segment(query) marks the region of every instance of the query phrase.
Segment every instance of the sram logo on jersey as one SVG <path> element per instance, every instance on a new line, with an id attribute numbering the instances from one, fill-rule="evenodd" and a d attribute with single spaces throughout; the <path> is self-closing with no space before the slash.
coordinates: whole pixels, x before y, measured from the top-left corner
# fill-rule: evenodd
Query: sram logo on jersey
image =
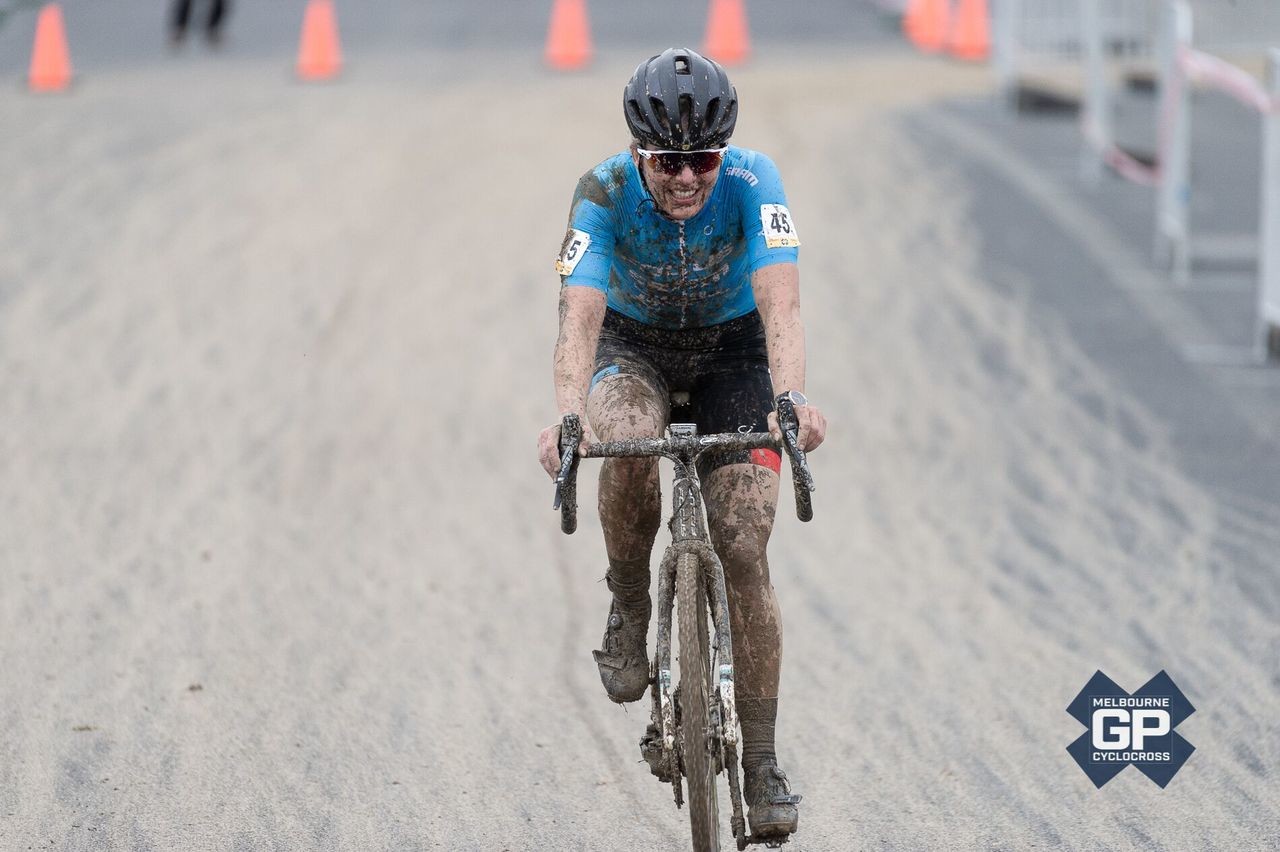
<path id="1" fill-rule="evenodd" d="M 556 262 L 556 272 L 563 276 L 571 275 L 591 243 L 591 238 L 586 232 L 572 228 L 567 232 L 562 245 L 561 252 Z"/>
<path id="2" fill-rule="evenodd" d="M 791 215 L 786 206 L 779 204 L 762 204 L 760 209 L 763 232 L 768 248 L 791 247 L 798 247 L 800 243 Z"/>

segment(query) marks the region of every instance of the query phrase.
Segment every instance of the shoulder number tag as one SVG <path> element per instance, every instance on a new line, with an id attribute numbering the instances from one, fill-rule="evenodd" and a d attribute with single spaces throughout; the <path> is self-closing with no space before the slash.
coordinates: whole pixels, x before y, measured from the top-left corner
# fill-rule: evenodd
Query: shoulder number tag
<path id="1" fill-rule="evenodd" d="M 768 248 L 791 247 L 798 247 L 800 243 L 791 215 L 786 206 L 779 204 L 763 204 L 760 209 L 763 232 Z"/>
<path id="2" fill-rule="evenodd" d="M 585 232 L 571 228 L 567 233 L 563 242 L 561 252 L 556 262 L 556 272 L 563 276 L 571 275 L 591 243 L 591 237 Z"/>

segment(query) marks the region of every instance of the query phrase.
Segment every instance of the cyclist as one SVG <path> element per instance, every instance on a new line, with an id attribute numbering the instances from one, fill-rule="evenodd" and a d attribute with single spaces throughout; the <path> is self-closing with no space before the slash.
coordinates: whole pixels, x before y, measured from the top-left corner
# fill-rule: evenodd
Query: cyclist
<path id="1" fill-rule="evenodd" d="M 630 147 L 587 172 L 578 183 L 556 267 L 562 279 L 554 363 L 555 396 L 560 412 L 580 415 L 588 441 L 659 437 L 669 422 L 694 422 L 700 433 L 769 430 L 779 437 L 775 408 L 777 396 L 790 395 L 798 415 L 800 447 L 811 451 L 824 440 L 826 419 L 803 395 L 805 376 L 804 332 L 799 313 L 796 231 L 775 164 L 759 152 L 727 145 L 739 112 L 736 92 L 721 65 L 690 50 L 672 48 L 640 64 L 624 89 L 623 112 L 632 139 Z M 734 640 L 737 700 L 743 735 L 744 794 L 753 835 L 782 837 L 796 830 L 798 815 L 785 774 L 778 767 L 774 743 L 781 650 L 781 621 L 765 555 L 779 492 L 780 456 L 771 450 L 701 456 L 699 470 L 712 540 L 724 564 Z M 613 598 L 600 651 L 593 652 L 608 696 L 618 703 L 641 699 L 650 679 L 646 641 L 650 615 L 650 556 L 661 517 L 657 459 L 607 459 L 600 470 L 599 507 L 609 564 L 606 579 Z M 540 462 L 554 478 L 559 468 L 559 424 L 539 434 Z"/>

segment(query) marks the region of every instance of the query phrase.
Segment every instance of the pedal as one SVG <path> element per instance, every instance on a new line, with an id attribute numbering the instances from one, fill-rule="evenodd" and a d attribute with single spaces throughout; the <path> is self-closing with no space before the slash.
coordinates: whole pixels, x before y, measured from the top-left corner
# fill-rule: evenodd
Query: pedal
<path id="1" fill-rule="evenodd" d="M 670 783 L 674 780 L 669 761 L 662 746 L 660 733 L 651 722 L 639 742 L 642 757 L 649 766 L 652 774 L 665 783 Z"/>

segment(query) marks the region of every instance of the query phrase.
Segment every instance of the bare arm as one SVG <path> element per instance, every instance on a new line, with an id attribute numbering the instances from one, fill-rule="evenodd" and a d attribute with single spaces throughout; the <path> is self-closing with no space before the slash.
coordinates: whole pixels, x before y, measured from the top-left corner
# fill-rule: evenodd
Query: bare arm
<path id="1" fill-rule="evenodd" d="M 806 363 L 805 356 L 805 334 L 800 315 L 798 266 L 793 263 L 776 263 L 757 270 L 752 276 L 752 286 L 756 304 L 765 328 L 770 369 L 776 394 L 790 390 L 804 391 Z"/>
<path id="2" fill-rule="evenodd" d="M 561 415 L 568 413 L 577 413 L 586 427 L 586 399 L 600 331 L 606 310 L 606 298 L 604 293 L 591 287 L 579 286 L 562 286 L 559 307 L 559 333 L 553 356 L 553 376 L 557 408 Z M 553 476 L 558 472 L 559 458 L 559 422 L 543 430 L 539 438 L 539 455 L 544 468 Z"/>
<path id="3" fill-rule="evenodd" d="M 594 363 L 596 349 L 606 307 L 605 293 L 591 287 L 569 286 L 561 288 L 559 311 L 559 334 L 554 352 L 554 379 L 557 407 L 561 414 L 568 413 L 584 414 L 588 385 Z"/>
<path id="4" fill-rule="evenodd" d="M 805 333 L 800 315 L 798 266 L 793 263 L 776 263 L 757 270 L 752 276 L 753 295 L 765 329 L 769 363 L 775 394 L 792 390 L 804 392 L 806 372 Z M 799 425 L 799 443 L 806 451 L 816 448 L 825 439 L 826 419 L 815 405 L 807 405 L 796 408 Z M 777 433 L 776 415 L 770 414 L 770 432 Z"/>

